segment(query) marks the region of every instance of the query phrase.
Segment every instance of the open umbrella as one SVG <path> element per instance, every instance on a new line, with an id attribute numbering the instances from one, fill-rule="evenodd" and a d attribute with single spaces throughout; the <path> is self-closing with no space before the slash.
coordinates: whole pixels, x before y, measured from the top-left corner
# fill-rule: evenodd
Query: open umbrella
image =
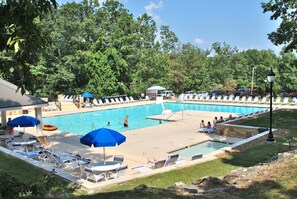
<path id="1" fill-rule="evenodd" d="M 7 121 L 7 126 L 12 127 L 29 127 L 33 127 L 41 123 L 40 122 L 38 119 L 37 119 L 33 117 L 29 116 L 22 116 L 15 118 L 8 122 Z M 25 132 L 25 128 L 24 128 L 24 132 Z"/>
<path id="2" fill-rule="evenodd" d="M 80 95 L 85 98 L 89 98 L 93 97 L 93 94 L 86 92 Z"/>
<path id="3" fill-rule="evenodd" d="M 105 147 L 119 145 L 126 141 L 126 137 L 118 132 L 110 129 L 104 128 L 99 128 L 101 129 L 94 130 L 85 135 L 81 138 L 80 137 L 80 142 L 85 145 L 90 146 L 99 147 L 103 147 L 104 159 L 104 163 L 105 161 Z"/>
<path id="4" fill-rule="evenodd" d="M 41 123 L 40 122 L 38 119 L 37 119 L 33 117 L 29 116 L 22 116 L 15 118 L 8 122 L 7 125 L 10 127 L 33 127 Z"/>
<path id="5" fill-rule="evenodd" d="M 148 87 L 147 91 L 154 90 L 166 90 L 166 88 L 159 86 L 153 86 L 149 88 Z"/>

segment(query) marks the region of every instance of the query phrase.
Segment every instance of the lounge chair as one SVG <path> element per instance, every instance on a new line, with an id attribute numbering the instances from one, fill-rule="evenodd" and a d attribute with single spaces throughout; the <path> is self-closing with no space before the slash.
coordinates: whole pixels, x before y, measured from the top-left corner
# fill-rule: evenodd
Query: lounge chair
<path id="1" fill-rule="evenodd" d="M 100 105 L 104 105 L 103 101 L 100 99 L 98 100 L 99 104 Z"/>
<path id="2" fill-rule="evenodd" d="M 265 104 L 267 100 L 267 99 L 266 95 L 265 97 L 263 97 L 261 101 L 258 103 L 262 104 Z"/>
<path id="3" fill-rule="evenodd" d="M 113 98 L 110 98 L 111 105 L 112 104 L 116 104 L 116 103 Z"/>
<path id="4" fill-rule="evenodd" d="M 255 96 L 254 101 L 253 99 L 252 103 L 258 103 L 259 97 L 260 96 Z"/>
<path id="5" fill-rule="evenodd" d="M 216 100 L 216 96 L 212 96 L 210 100 L 212 102 L 214 102 Z"/>
<path id="6" fill-rule="evenodd" d="M 226 102 L 228 100 L 228 96 L 225 95 L 221 101 L 224 102 Z"/>
<path id="7" fill-rule="evenodd" d="M 120 102 L 123 103 L 125 102 L 122 97 L 119 97 Z"/>
<path id="8" fill-rule="evenodd" d="M 120 155 L 115 155 L 113 159 L 114 162 L 118 162 L 118 163 L 122 164 L 124 160 L 124 156 Z"/>
<path id="9" fill-rule="evenodd" d="M 210 100 L 210 96 L 209 95 L 203 100 L 205 101 L 209 101 Z"/>
<path id="10" fill-rule="evenodd" d="M 274 103 L 275 104 L 280 104 L 281 102 L 281 97 L 277 97 Z"/>
<path id="11" fill-rule="evenodd" d="M 285 97 L 282 103 L 280 104 L 283 105 L 288 105 L 289 97 Z"/>
<path id="12" fill-rule="evenodd" d="M 108 172 L 107 177 L 109 179 L 115 178 L 114 179 L 119 177 L 125 175 L 125 171 L 128 169 L 128 165 L 124 165 L 126 166 L 122 166 L 116 169 L 117 170 L 112 170 Z"/>
<path id="13" fill-rule="evenodd" d="M 110 104 L 110 102 L 108 98 L 105 99 L 105 104 L 108 105 Z"/>
<path id="14" fill-rule="evenodd" d="M 95 100 L 94 98 L 93 102 L 94 106 L 99 106 L 99 104 L 96 98 Z"/>
<path id="15" fill-rule="evenodd" d="M 116 104 L 117 102 L 117 104 L 121 103 L 118 98 L 114 98 Z"/>
<path id="16" fill-rule="evenodd" d="M 161 168 L 165 166 L 166 160 L 167 159 L 161 159 L 163 160 L 159 160 L 153 163 L 147 163 L 149 164 L 149 168 L 154 169 Z"/>
<path id="17" fill-rule="evenodd" d="M 219 102 L 222 100 L 222 95 L 217 96 L 217 99 L 214 101 Z"/>
<path id="18" fill-rule="evenodd" d="M 149 101 L 149 96 L 146 95 L 145 98 L 145 100 Z"/>
<path id="19" fill-rule="evenodd" d="M 293 98 L 292 103 L 291 101 L 290 105 L 296 105 L 297 103 L 297 98 Z"/>
<path id="20" fill-rule="evenodd" d="M 52 104 L 51 109 L 52 111 L 56 111 L 57 109 L 57 108 L 56 104 Z"/>
<path id="21" fill-rule="evenodd" d="M 240 96 L 236 96 L 234 100 L 233 99 L 233 103 L 238 103 L 239 101 Z"/>
<path id="22" fill-rule="evenodd" d="M 130 101 L 133 102 L 135 101 L 133 97 L 134 96 L 130 96 Z"/>
<path id="23" fill-rule="evenodd" d="M 248 97 L 246 102 L 248 103 L 252 103 L 252 96 L 250 96 Z"/>
<path id="24" fill-rule="evenodd" d="M 241 101 L 240 99 L 239 103 L 245 103 L 246 101 L 246 96 L 242 96 Z"/>
<path id="25" fill-rule="evenodd" d="M 86 175 L 86 180 L 90 180 L 96 182 L 96 183 L 101 180 L 104 179 L 106 179 L 106 174 L 104 172 L 100 173 L 92 170 L 92 168 L 86 167 L 85 166 L 83 171 Z"/>
<path id="26" fill-rule="evenodd" d="M 230 95 L 228 99 L 228 102 L 232 103 L 233 101 L 234 95 Z"/>
<path id="27" fill-rule="evenodd" d="M 194 160 L 202 158 L 203 154 L 201 153 L 197 154 L 196 154 L 192 156 L 191 160 Z"/>
<path id="28" fill-rule="evenodd" d="M 127 96 L 125 98 L 125 102 L 130 102 L 130 100 Z"/>
<path id="29" fill-rule="evenodd" d="M 168 166 L 173 165 L 175 164 L 179 157 L 179 154 L 175 154 L 173 155 L 169 155 L 167 160 L 166 161 L 164 166 Z"/>

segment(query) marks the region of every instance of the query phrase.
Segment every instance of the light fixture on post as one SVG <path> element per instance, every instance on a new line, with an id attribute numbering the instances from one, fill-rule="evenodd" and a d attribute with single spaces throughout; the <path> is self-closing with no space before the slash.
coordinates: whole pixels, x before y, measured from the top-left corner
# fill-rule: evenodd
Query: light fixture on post
<path id="1" fill-rule="evenodd" d="M 272 126 L 272 97 L 273 83 L 275 80 L 275 74 L 272 70 L 272 69 L 268 72 L 267 79 L 270 84 L 270 127 L 268 137 L 266 140 L 268 142 L 275 142 L 274 137 L 273 139 Z"/>

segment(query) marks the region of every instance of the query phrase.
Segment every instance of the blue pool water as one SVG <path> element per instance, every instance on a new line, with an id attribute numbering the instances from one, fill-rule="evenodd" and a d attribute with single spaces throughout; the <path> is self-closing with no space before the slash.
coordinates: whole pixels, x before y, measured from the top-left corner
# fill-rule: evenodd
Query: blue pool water
<path id="1" fill-rule="evenodd" d="M 203 154 L 207 154 L 217 150 L 225 147 L 230 146 L 230 144 L 221 142 L 209 141 L 207 141 L 196 145 L 190 146 L 190 147 L 175 151 L 170 154 L 178 154 L 185 157 L 191 158 L 193 155 L 201 153 Z"/>
<path id="2" fill-rule="evenodd" d="M 50 118 L 43 118 L 43 124 L 52 124 L 58 126 L 59 130 L 73 133 L 83 135 L 95 129 L 107 127 L 108 120 L 111 124 L 108 128 L 121 132 L 125 132 L 125 131 L 143 128 L 156 125 L 160 125 L 158 120 L 145 119 L 148 116 L 158 115 L 162 114 L 162 106 L 159 104 L 150 104 L 152 105 L 147 105 L 113 109 L 72 114 L 57 116 Z M 265 108 L 256 107 L 228 106 L 192 104 L 164 103 L 165 108 L 169 109 L 175 112 L 183 110 L 198 110 L 202 111 L 223 112 L 242 114 L 246 114 L 262 110 Z M 124 125 L 118 122 L 123 122 L 126 115 L 129 115 L 129 128 L 122 127 Z"/>

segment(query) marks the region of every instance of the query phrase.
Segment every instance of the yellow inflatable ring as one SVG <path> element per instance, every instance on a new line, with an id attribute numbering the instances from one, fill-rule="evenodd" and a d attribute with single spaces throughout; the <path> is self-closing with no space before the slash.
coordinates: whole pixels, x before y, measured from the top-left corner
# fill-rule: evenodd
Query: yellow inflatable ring
<path id="1" fill-rule="evenodd" d="M 48 131 L 53 131 L 58 129 L 58 127 L 50 124 L 43 124 L 42 126 L 43 130 Z"/>

